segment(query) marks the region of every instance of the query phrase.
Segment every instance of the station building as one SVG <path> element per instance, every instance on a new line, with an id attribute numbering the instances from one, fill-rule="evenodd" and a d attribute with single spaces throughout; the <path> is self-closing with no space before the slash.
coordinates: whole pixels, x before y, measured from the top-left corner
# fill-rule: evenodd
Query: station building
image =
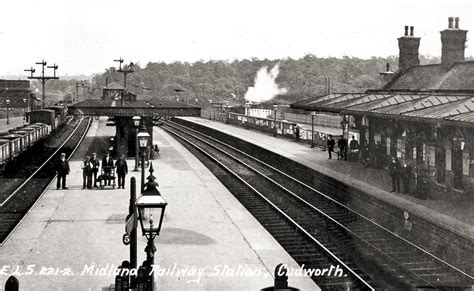
<path id="1" fill-rule="evenodd" d="M 12 80 L 0 79 L 0 105 L 3 109 L 6 105 L 6 100 L 9 100 L 9 104 L 10 108 L 23 108 L 27 106 L 31 107 L 29 103 L 35 100 L 30 98 L 32 96 L 30 86 L 30 82 L 27 80 Z"/>
<path id="2" fill-rule="evenodd" d="M 366 151 L 370 165 L 374 164 L 375 153 L 381 152 L 386 160 L 396 156 L 401 163 L 407 163 L 412 169 L 413 191 L 423 192 L 435 199 L 451 195 L 473 196 L 474 190 L 474 61 L 465 61 L 464 53 L 467 31 L 459 28 L 459 19 L 450 17 L 447 29 L 441 31 L 442 55 L 440 64 L 420 65 L 418 51 L 421 38 L 414 36 L 414 28 L 406 26 L 404 35 L 398 38 L 399 52 L 399 70 L 392 73 L 389 68 L 381 74 L 386 82 L 382 88 L 361 93 L 334 93 L 311 97 L 291 104 L 292 109 L 308 113 L 315 112 L 340 116 L 343 132 L 357 132 L 362 151 Z"/>

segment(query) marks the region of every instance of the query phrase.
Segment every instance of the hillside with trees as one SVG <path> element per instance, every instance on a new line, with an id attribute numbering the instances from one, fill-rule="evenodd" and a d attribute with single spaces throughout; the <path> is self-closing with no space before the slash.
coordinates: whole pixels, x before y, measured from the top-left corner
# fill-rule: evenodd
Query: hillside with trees
<path id="1" fill-rule="evenodd" d="M 319 94 L 324 94 L 325 84 L 325 77 L 331 77 L 331 92 L 362 92 L 366 90 L 380 87 L 382 83 L 379 73 L 385 70 L 386 63 L 390 63 L 391 71 L 397 71 L 398 57 L 362 59 L 352 57 L 334 58 L 322 58 L 312 55 L 307 55 L 297 60 L 289 58 L 280 60 L 270 60 L 248 59 L 231 61 L 199 61 L 194 63 L 180 62 L 167 63 L 161 62 L 150 62 L 146 65 L 134 66 L 135 72 L 128 75 L 127 89 L 137 94 L 139 99 L 156 99 L 160 98 L 187 102 L 194 105 L 201 105 L 208 104 L 209 100 L 218 101 L 227 100 L 232 103 L 243 103 L 245 93 L 249 86 L 253 86 L 255 76 L 258 70 L 265 66 L 270 68 L 279 62 L 280 72 L 276 80 L 279 86 L 287 89 L 288 94 L 276 97 L 282 102 L 288 103 Z M 79 99 L 100 98 L 101 92 L 106 83 L 116 82 L 123 85 L 123 76 L 112 67 L 107 69 L 104 73 L 95 75 L 82 86 L 78 87 Z M 59 80 L 47 82 L 47 91 L 51 99 L 58 99 L 67 94 L 76 94 L 76 80 Z M 426 58 L 421 56 L 422 64 L 439 62 L 437 58 Z M 34 84 L 39 88 L 39 84 Z"/>

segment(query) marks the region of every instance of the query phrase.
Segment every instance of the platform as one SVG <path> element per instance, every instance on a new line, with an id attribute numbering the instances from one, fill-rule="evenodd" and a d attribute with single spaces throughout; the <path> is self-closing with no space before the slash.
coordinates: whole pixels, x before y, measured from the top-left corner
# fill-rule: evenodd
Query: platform
<path id="1" fill-rule="evenodd" d="M 334 159 L 329 160 L 327 152 L 317 148 L 310 148 L 308 144 L 300 143 L 281 137 L 276 138 L 268 134 L 202 118 L 188 117 L 182 117 L 184 119 L 210 127 L 270 150 L 278 154 L 291 159 L 339 180 L 377 198 L 423 217 L 435 223 L 462 234 L 470 239 L 474 239 L 474 216 L 472 210 L 474 206 L 474 199 L 468 198 L 461 201 L 457 200 L 422 200 L 410 195 L 398 193 L 391 193 L 391 181 L 389 175 L 383 171 L 368 168 L 356 163 Z"/>
<path id="2" fill-rule="evenodd" d="M 159 189 L 168 204 L 160 236 L 155 239 L 157 249 L 155 263 L 165 274 L 155 274 L 156 290 L 258 290 L 273 284 L 273 270 L 278 263 L 287 263 L 290 268 L 299 268 L 294 261 L 271 236 L 213 175 L 210 171 L 183 147 L 159 128 L 155 128 L 154 143 L 160 145 L 160 157 L 153 161 Z M 97 148 L 114 135 L 114 128 L 105 127 L 106 119 L 94 122 L 83 145 L 70 162 L 71 173 L 68 177 L 68 190 L 55 190 L 55 182 L 44 194 L 12 235 L 0 248 L 0 268 L 7 266 L 10 270 L 19 265 L 21 272 L 27 272 L 29 266 L 35 274 L 18 276 L 21 290 L 101 290 L 114 282 L 113 270 L 124 260 L 129 258 L 129 247 L 122 244 L 129 199 L 129 181 L 132 174 L 140 181 L 140 172 L 133 172 L 134 160 L 127 160 L 130 172 L 126 179 L 126 189 L 82 190 L 82 176 L 80 165 L 84 155 L 97 151 L 99 159 L 103 156 Z M 313 281 L 306 277 L 290 277 L 289 284 L 304 290 L 319 290 Z M 74 273 L 70 276 L 56 275 L 39 275 L 42 268 L 59 268 L 59 273 L 68 267 Z M 137 252 L 139 264 L 145 259 L 145 237 L 139 236 Z M 8 276 L 0 275 L 0 291 Z"/>
<path id="3" fill-rule="evenodd" d="M 7 122 L 6 118 L 4 119 L 0 119 L 0 133 L 5 132 L 6 132 L 17 127 L 24 126 L 22 125 L 28 124 L 24 118 L 23 116 L 17 116 L 13 117 L 10 117 L 9 120 L 9 124 L 7 124 Z"/>

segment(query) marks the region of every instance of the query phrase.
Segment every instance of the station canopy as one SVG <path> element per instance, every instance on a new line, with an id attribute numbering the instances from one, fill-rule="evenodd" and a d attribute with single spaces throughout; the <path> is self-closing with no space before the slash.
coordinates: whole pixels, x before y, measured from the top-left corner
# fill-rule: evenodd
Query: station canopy
<path id="1" fill-rule="evenodd" d="M 355 93 L 338 93 L 330 94 L 308 98 L 291 104 L 291 108 L 302 109 L 307 111 L 330 112 L 344 114 L 374 116 L 407 120 L 443 123 L 461 123 L 468 126 L 474 126 L 474 94 L 425 93 L 415 93 L 385 92 L 381 91 L 379 92 Z"/>
<path id="2" fill-rule="evenodd" d="M 201 108 L 183 103 L 166 100 L 139 100 L 131 102 L 125 101 L 122 105 L 122 101 L 107 100 L 89 99 L 81 101 L 69 106 L 69 112 L 73 114 L 81 114 L 91 116 L 125 116 L 160 117 L 185 116 L 200 116 Z"/>

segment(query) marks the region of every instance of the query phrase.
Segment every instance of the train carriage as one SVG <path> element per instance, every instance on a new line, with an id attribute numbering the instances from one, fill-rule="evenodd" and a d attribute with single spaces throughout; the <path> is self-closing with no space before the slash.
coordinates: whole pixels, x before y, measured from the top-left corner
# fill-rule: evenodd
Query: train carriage
<path id="1" fill-rule="evenodd" d="M 4 167 L 7 162 L 9 161 L 10 157 L 10 141 L 6 139 L 0 139 L 0 170 L 3 170 Z"/>
<path id="2" fill-rule="evenodd" d="M 24 130 L 12 130 L 8 131 L 12 134 L 15 134 L 19 136 L 20 136 L 21 146 L 22 151 L 28 148 L 31 144 L 30 136 L 28 132 Z"/>
<path id="3" fill-rule="evenodd" d="M 10 159 L 11 159 L 19 155 L 23 150 L 21 140 L 21 136 L 14 134 L 6 133 L 8 134 L 3 133 L 1 134 L 0 135 L 0 139 L 4 139 L 9 140 L 10 149 L 9 147 L 10 153 Z"/>
<path id="4" fill-rule="evenodd" d="M 31 145 L 32 145 L 43 138 L 44 137 L 48 135 L 50 130 L 48 126 L 48 125 L 41 123 L 34 123 L 36 124 L 27 125 L 17 129 L 20 130 L 24 130 L 29 132 L 31 137 L 30 139 Z"/>
<path id="5" fill-rule="evenodd" d="M 47 109 L 38 109 L 40 110 L 35 110 L 28 112 L 29 120 L 30 120 L 30 124 L 35 124 L 40 123 L 49 125 L 52 129 L 54 129 L 56 125 L 55 110 Z"/>
<path id="6" fill-rule="evenodd" d="M 28 113 L 30 124 L 18 127 L 9 131 L 9 132 L 0 133 L 0 173 L 2 172 L 6 164 L 39 141 L 49 135 L 54 129 L 67 121 L 67 107 L 63 106 L 54 106 L 50 109 L 33 110 Z"/>
<path id="7" fill-rule="evenodd" d="M 30 146 L 34 144 L 38 139 L 38 134 L 39 128 L 36 128 L 28 126 L 24 126 L 22 127 L 18 127 L 17 130 L 21 131 L 25 131 L 28 133 L 29 139 L 29 144 Z"/>
<path id="8" fill-rule="evenodd" d="M 43 123 L 37 123 L 29 125 L 31 127 L 35 127 L 39 129 L 38 136 L 39 134 L 39 139 L 40 139 L 48 135 L 51 131 L 51 126 Z"/>

